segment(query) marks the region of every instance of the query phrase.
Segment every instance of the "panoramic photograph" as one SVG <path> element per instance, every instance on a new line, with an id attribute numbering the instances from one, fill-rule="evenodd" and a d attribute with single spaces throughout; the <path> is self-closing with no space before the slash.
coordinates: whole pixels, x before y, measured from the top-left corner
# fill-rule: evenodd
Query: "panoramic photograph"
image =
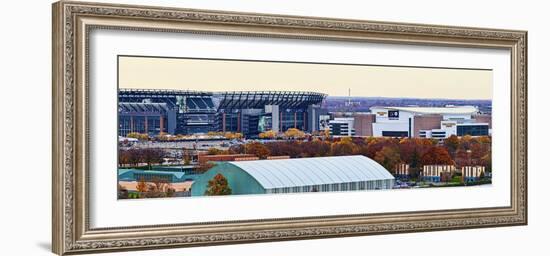
<path id="1" fill-rule="evenodd" d="M 491 151 L 493 70 L 431 67 L 414 67 L 327 63 L 291 62 L 137 56 L 118 56 L 118 199 L 309 193 L 335 193 L 339 192 L 414 189 L 433 189 L 452 187 L 490 186 L 492 176 Z"/>

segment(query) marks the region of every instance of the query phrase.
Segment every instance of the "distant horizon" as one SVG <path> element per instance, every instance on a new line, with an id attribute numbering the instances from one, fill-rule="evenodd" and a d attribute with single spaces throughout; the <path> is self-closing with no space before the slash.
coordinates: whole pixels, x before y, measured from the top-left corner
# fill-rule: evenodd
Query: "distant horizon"
<path id="1" fill-rule="evenodd" d="M 373 96 L 350 96 L 352 97 L 346 96 L 332 96 L 328 95 L 327 98 L 331 98 L 352 99 L 359 99 L 363 98 L 374 99 L 398 99 L 419 100 L 433 100 L 446 101 L 444 100 L 453 101 L 492 101 L 492 99 L 466 99 L 446 98 L 429 98 L 409 97 L 393 97 Z"/>
<path id="2" fill-rule="evenodd" d="M 404 98 L 423 99 L 487 100 L 492 100 L 493 70 L 427 67 L 377 66 L 377 65 L 321 63 L 284 62 L 278 61 L 203 59 L 136 56 L 119 56 L 119 88 L 148 89 L 169 89 L 218 92 L 223 91 L 309 91 L 327 94 L 331 97 L 347 97 L 350 89 L 353 97 Z"/>
<path id="3" fill-rule="evenodd" d="M 364 98 L 373 99 L 397 99 L 420 100 L 439 100 L 460 101 L 492 101 L 492 99 L 467 99 L 445 98 L 432 98 L 410 97 L 396 97 L 374 96 L 336 96 L 328 95 L 325 97 L 329 98 L 350 99 L 360 99 Z M 196 91 L 200 92 L 219 93 L 226 92 L 224 91 L 219 91 L 215 92 L 209 91 L 193 90 L 189 90 L 181 89 L 182 91 Z M 162 88 L 149 88 L 151 90 L 180 90 L 180 89 Z M 148 88 L 121 88 L 125 90 L 148 90 Z M 263 91 L 277 92 L 279 90 L 260 90 Z M 314 93 L 321 93 L 323 92 L 307 91 Z M 229 92 L 239 92 L 237 91 L 226 91 Z M 246 90 L 242 92 L 247 92 Z"/>

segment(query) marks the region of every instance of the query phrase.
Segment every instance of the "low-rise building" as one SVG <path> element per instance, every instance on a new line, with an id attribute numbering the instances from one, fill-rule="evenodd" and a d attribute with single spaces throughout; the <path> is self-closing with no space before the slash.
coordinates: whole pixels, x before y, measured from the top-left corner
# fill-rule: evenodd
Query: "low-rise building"
<path id="1" fill-rule="evenodd" d="M 449 106 L 445 107 L 372 107 L 371 112 L 376 115 L 372 130 L 373 136 L 380 137 L 414 137 L 444 139 L 452 135 L 463 136 L 467 135 L 476 136 L 485 136 L 490 135 L 490 116 L 486 115 L 480 115 L 477 107 L 471 106 Z"/>
<path id="2" fill-rule="evenodd" d="M 483 173 L 484 176 L 485 174 L 485 167 L 483 166 L 464 166 L 461 168 L 461 172 L 463 179 L 464 182 L 470 182 L 479 180 Z"/>
<path id="3" fill-rule="evenodd" d="M 456 167 L 453 165 L 424 165 L 422 169 L 422 179 L 426 181 L 435 182 L 441 182 L 444 175 L 450 177 L 456 172 Z"/>
<path id="4" fill-rule="evenodd" d="M 330 135 L 335 136 L 355 136 L 355 130 L 354 126 L 355 120 L 353 117 L 337 117 L 332 120 L 329 121 L 329 127 Z"/>

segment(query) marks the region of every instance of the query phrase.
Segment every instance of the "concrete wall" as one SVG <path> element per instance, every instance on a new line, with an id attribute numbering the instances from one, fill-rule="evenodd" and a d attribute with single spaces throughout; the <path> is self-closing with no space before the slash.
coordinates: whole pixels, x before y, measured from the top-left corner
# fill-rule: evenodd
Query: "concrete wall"
<path id="1" fill-rule="evenodd" d="M 376 115 L 374 114 L 358 114 L 354 116 L 355 120 L 354 125 L 355 131 L 355 135 L 358 136 L 373 136 L 373 129 L 372 124 L 375 123 L 376 119 Z"/>
<path id="2" fill-rule="evenodd" d="M 409 126 L 408 121 L 407 123 L 403 122 L 388 123 L 390 122 L 382 123 L 377 122 L 372 124 L 373 128 L 373 136 L 377 137 L 381 137 L 383 133 L 383 131 L 399 131 L 408 132 Z M 377 119 L 378 121 L 378 116 Z"/>
<path id="3" fill-rule="evenodd" d="M 475 118 L 476 123 L 488 123 L 489 125 L 489 129 L 492 129 L 492 116 L 490 115 L 477 115 L 473 117 Z"/>
<path id="4" fill-rule="evenodd" d="M 413 121 L 414 124 L 413 129 L 413 137 L 419 137 L 419 131 L 422 130 L 440 129 L 441 125 L 441 121 L 443 120 L 443 116 L 441 115 L 417 115 L 419 116 L 414 116 Z"/>

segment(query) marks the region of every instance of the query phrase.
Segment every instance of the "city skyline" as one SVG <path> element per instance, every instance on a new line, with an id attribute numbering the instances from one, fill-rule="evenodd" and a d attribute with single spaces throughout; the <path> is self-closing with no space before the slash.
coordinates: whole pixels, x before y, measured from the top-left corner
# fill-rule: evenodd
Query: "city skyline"
<path id="1" fill-rule="evenodd" d="M 209 91 L 272 91 L 276 90 L 321 92 L 331 96 L 347 96 L 351 89 L 351 97 L 375 97 L 441 99 L 492 100 L 492 70 L 487 70 L 380 66 L 278 62 L 200 59 L 119 56 L 119 88 L 150 89 L 171 89 Z"/>

